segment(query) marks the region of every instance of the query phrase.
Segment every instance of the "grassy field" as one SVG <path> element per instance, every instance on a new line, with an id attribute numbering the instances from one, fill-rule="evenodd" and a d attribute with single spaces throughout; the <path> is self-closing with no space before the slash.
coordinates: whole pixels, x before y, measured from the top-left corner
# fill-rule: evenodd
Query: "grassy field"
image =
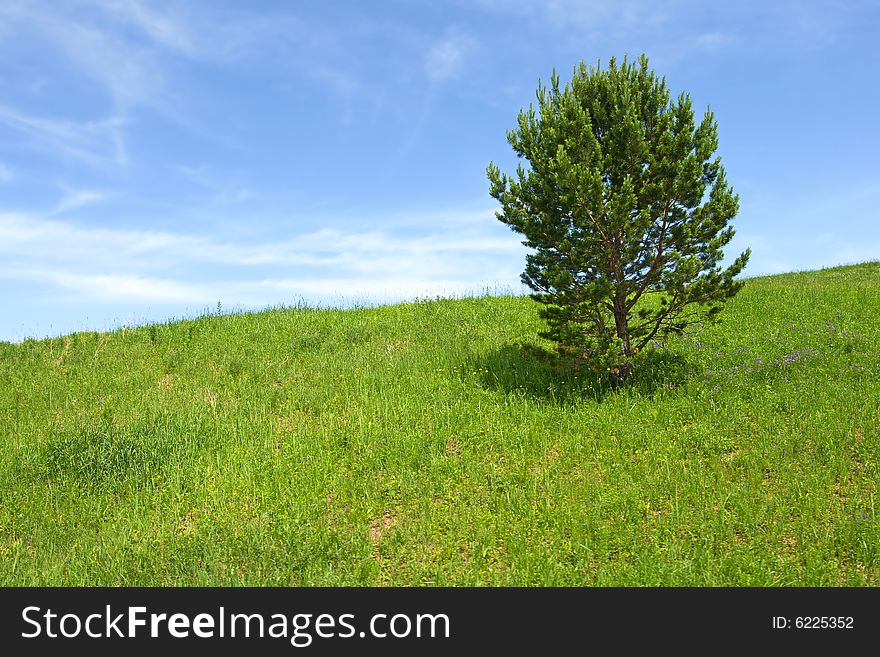
<path id="1" fill-rule="evenodd" d="M 682 585 L 687 586 L 880 585 L 880 262 L 749 280 L 715 326 L 691 330 L 658 351 L 628 389 L 612 389 L 594 377 L 555 366 L 540 338 L 535 303 L 526 298 L 496 297 L 432 301 L 354 310 L 281 309 L 255 314 L 210 316 L 168 324 L 0 346 L 0 585 Z"/>

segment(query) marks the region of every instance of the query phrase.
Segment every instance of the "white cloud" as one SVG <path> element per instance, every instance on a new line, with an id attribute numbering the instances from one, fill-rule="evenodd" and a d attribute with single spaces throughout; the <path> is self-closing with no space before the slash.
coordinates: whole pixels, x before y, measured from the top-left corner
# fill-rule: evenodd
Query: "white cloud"
<path id="1" fill-rule="evenodd" d="M 407 236 L 379 231 L 347 232 L 331 227 L 285 239 L 254 244 L 226 242 L 204 237 L 179 233 L 84 227 L 71 223 L 41 218 L 33 215 L 7 213 L 0 215 L 0 252 L 9 255 L 43 253 L 75 260 L 92 261 L 100 253 L 111 261 L 128 262 L 138 255 L 146 256 L 153 263 L 178 262 L 208 262 L 231 265 L 267 265 L 271 264 L 346 265 L 362 271 L 373 269 L 381 262 L 399 262 L 408 258 L 446 257 L 450 254 L 490 253 L 507 253 L 521 251 L 518 238 L 511 233 L 499 232 L 493 224 L 478 220 L 464 226 L 451 220 L 444 230 Z M 72 192 L 55 208 L 54 213 L 106 198 L 102 193 L 82 190 Z M 415 217 L 411 217 L 413 226 L 427 225 Z M 491 210 L 482 215 L 491 216 Z"/>
<path id="2" fill-rule="evenodd" d="M 40 70 L 52 71 L 49 78 L 39 79 L 43 104 L 51 100 L 46 94 L 51 93 L 59 80 L 89 87 L 91 99 L 105 107 L 90 111 L 101 118 L 88 119 L 64 117 L 66 103 L 57 99 L 53 103 L 53 117 L 18 106 L 0 105 L 0 122 L 24 134 L 52 155 L 72 158 L 98 168 L 118 167 L 128 164 L 126 130 L 134 109 L 148 108 L 169 119 L 185 124 L 187 120 L 184 113 L 175 108 L 178 98 L 169 85 L 169 56 L 194 55 L 194 47 L 189 44 L 184 22 L 159 13 L 134 0 L 117 0 L 105 2 L 54 3 L 0 3 L 0 20 L 9 30 L 0 45 L 22 43 L 41 49 L 44 62 Z M 144 38 L 137 38 L 132 32 L 132 27 Z M 23 80 L 19 84 L 34 84 Z"/>
<path id="3" fill-rule="evenodd" d="M 48 214 L 49 216 L 59 214 L 88 205 L 100 202 L 107 198 L 107 194 L 98 191 L 85 189 L 65 189 L 64 196 Z"/>
<path id="4" fill-rule="evenodd" d="M 694 40 L 694 44 L 699 48 L 711 53 L 716 53 L 735 44 L 737 41 L 733 35 L 716 31 L 699 34 Z"/>
<path id="5" fill-rule="evenodd" d="M 332 302 L 335 298 L 345 302 L 390 302 L 438 296 L 458 296 L 481 293 L 487 290 L 493 291 L 514 289 L 512 285 L 490 280 L 474 280 L 413 278 L 402 275 L 365 279 L 360 277 L 315 279 L 304 276 L 300 278 L 266 278 L 217 282 L 195 283 L 168 278 L 123 274 L 83 274 L 61 269 L 0 269 L 0 278 L 48 284 L 74 293 L 83 300 L 117 303 L 187 304 L 198 307 L 208 307 L 221 300 L 227 306 L 238 304 L 265 307 L 303 298 L 316 302 Z"/>
<path id="6" fill-rule="evenodd" d="M 653 0 L 620 0 L 613 2 L 602 0 L 458 0 L 458 4 L 479 9 L 497 16 L 525 19 L 530 27 L 552 31 L 558 38 L 581 49 L 585 46 L 604 57 L 621 52 L 620 45 L 631 54 L 646 51 L 655 64 L 661 59 L 668 64 L 704 53 L 714 54 L 731 47 L 747 48 L 752 52 L 810 52 L 829 48 L 842 42 L 854 30 L 862 31 L 865 21 L 875 21 L 877 2 L 842 2 L 831 0 L 786 0 L 774 2 L 744 0 L 734 3 L 708 3 L 695 0 L 677 0 L 673 2 L 657 2 Z M 612 52 L 606 51 L 610 44 L 616 49 Z"/>
<path id="7" fill-rule="evenodd" d="M 23 280 L 46 283 L 74 292 L 85 299 L 118 302 L 142 301 L 164 303 L 182 303 L 199 302 L 212 298 L 212 288 L 179 281 L 128 274 L 85 274 L 59 269 L 0 269 L 0 278 Z"/>
<path id="8" fill-rule="evenodd" d="M 184 18 L 180 16 L 174 16 L 169 12 L 161 13 L 156 10 L 154 2 L 149 8 L 136 0 L 104 0 L 96 4 L 101 8 L 120 17 L 122 21 L 136 27 L 151 40 L 162 47 L 191 55 L 197 54 L 198 50 L 195 39 Z"/>
<path id="9" fill-rule="evenodd" d="M 131 107 L 143 104 L 152 104 L 162 97 L 164 82 L 156 55 L 151 48 L 125 36 L 123 32 L 105 24 L 99 16 L 91 12 L 76 12 L 61 3 L 39 6 L 28 3 L 12 3 L 0 8 L 0 16 L 18 28 L 20 32 L 43 42 L 46 57 L 62 56 L 58 61 L 74 68 L 76 72 L 98 83 L 114 102 L 114 112 L 122 113 Z"/>
<path id="10" fill-rule="evenodd" d="M 434 44 L 428 51 L 425 58 L 425 70 L 430 79 L 434 81 L 441 81 L 453 78 L 460 72 L 465 62 L 466 56 L 473 46 L 470 38 L 458 32 L 453 32 L 440 41 Z"/>
<path id="11" fill-rule="evenodd" d="M 379 278 L 367 279 L 358 278 L 298 279 L 293 278 L 277 279 L 266 279 L 253 282 L 239 283 L 235 286 L 241 292 L 264 289 L 283 291 L 288 296 L 298 296 L 320 298 L 329 298 L 335 295 L 351 300 L 357 297 L 382 301 L 393 301 L 430 296 L 454 296 L 481 292 L 482 288 L 479 281 L 465 281 L 453 279 L 431 279 L 387 276 Z M 270 297 L 277 298 L 278 294 Z"/>
<path id="12" fill-rule="evenodd" d="M 95 121 L 75 121 L 51 118 L 25 113 L 4 105 L 0 104 L 0 122 L 32 138 L 44 148 L 55 154 L 60 154 L 97 167 L 106 167 L 110 165 L 123 165 L 127 163 L 127 156 L 122 131 L 127 119 L 119 115 Z"/>
<path id="13" fill-rule="evenodd" d="M 4 184 L 8 184 L 14 181 L 16 176 L 12 169 L 0 161 L 0 185 Z"/>
<path id="14" fill-rule="evenodd" d="M 215 193 L 210 196 L 210 201 L 223 205 L 240 203 L 251 200 L 257 196 L 256 192 L 248 188 L 242 187 L 234 187 L 222 190 Z"/>
<path id="15" fill-rule="evenodd" d="M 490 12 L 500 14 L 509 14 L 525 17 L 532 23 L 543 23 L 569 31 L 576 30 L 580 32 L 586 29 L 599 34 L 611 31 L 618 32 L 635 28 L 646 30 L 669 22 L 671 11 L 675 8 L 666 3 L 659 3 L 647 0 L 619 0 L 615 2 L 609 2 L 602 0 L 467 0 L 468 6 L 475 6 Z"/>
<path id="16" fill-rule="evenodd" d="M 189 181 L 199 186 L 211 191 L 211 193 L 207 198 L 210 202 L 223 205 L 242 203 L 258 196 L 254 190 L 229 180 L 226 176 L 220 176 L 211 172 L 207 166 L 200 166 L 172 165 L 172 169 L 176 171 Z"/>
<path id="17" fill-rule="evenodd" d="M 58 286 L 93 298 L 210 303 L 236 295 L 234 302 L 272 303 L 279 293 L 309 295 L 328 293 L 404 298 L 418 294 L 458 293 L 494 284 L 516 284 L 524 251 L 516 236 L 488 221 L 492 211 L 477 213 L 448 213 L 446 222 L 424 221 L 411 215 L 409 227 L 395 230 L 347 231 L 329 227 L 290 238 L 252 243 L 244 243 L 181 233 L 88 227 L 56 219 L 24 214 L 0 214 L 0 254 L 6 267 L 0 278 L 27 279 Z M 56 213 L 103 198 L 102 193 L 80 190 L 70 192 L 56 209 Z M 414 232 L 417 225 L 437 227 L 430 232 Z"/>
<path id="18" fill-rule="evenodd" d="M 132 231 L 82 227 L 62 221 L 47 219 L 33 215 L 8 213 L 0 215 L 0 251 L 8 260 L 13 258 L 25 262 L 32 262 L 44 259 L 53 262 L 75 263 L 83 267 L 94 266 L 112 268 L 134 262 L 137 256 L 146 255 L 156 262 L 162 254 L 173 260 L 189 253 L 201 254 L 205 241 L 188 236 L 154 231 Z"/>

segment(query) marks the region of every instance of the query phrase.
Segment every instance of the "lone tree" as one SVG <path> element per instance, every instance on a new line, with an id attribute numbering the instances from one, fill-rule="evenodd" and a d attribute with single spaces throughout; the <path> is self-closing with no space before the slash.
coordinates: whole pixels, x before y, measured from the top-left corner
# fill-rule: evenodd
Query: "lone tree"
<path id="1" fill-rule="evenodd" d="M 631 378 L 635 355 L 668 332 L 680 332 L 686 325 L 713 317 L 744 283 L 734 280 L 747 263 L 751 250 L 746 250 L 725 270 L 718 264 L 735 231 L 727 224 L 737 214 L 739 198 L 728 184 L 717 151 L 717 125 L 709 108 L 697 126 L 689 96 L 683 93 L 673 103 L 664 78 L 658 80 L 643 54 L 636 62 L 610 60 L 606 71 L 580 63 L 563 89 L 554 70 L 549 89 L 538 82 L 538 107 L 519 111 L 517 128 L 506 135 L 516 154 L 530 163 L 528 169 L 519 164 L 515 177 L 503 174 L 493 162 L 487 168 L 492 194 L 502 205 L 497 218 L 525 236 L 524 244 L 532 248 L 521 280 L 533 290 L 549 329 L 540 335 L 556 342 L 562 354 L 583 359 L 594 368 L 609 371 L 621 382 Z"/>

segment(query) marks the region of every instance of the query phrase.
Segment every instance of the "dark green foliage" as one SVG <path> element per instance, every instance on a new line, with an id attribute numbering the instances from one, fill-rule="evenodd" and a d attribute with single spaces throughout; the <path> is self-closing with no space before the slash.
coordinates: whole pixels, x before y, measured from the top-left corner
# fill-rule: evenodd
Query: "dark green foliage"
<path id="1" fill-rule="evenodd" d="M 738 212 L 738 198 L 728 183 L 717 151 L 717 125 L 709 109 L 697 126 L 689 96 L 683 93 L 673 103 L 664 79 L 657 79 L 643 54 L 636 63 L 610 61 L 607 71 L 579 64 L 570 83 L 563 88 L 555 71 L 548 88 L 540 84 L 537 93 L 538 107 L 519 112 L 517 129 L 508 132 L 508 140 L 518 156 L 527 160 L 530 167 L 518 166 L 515 178 L 502 173 L 493 162 L 488 168 L 492 196 L 502 204 L 497 218 L 525 236 L 524 244 L 533 248 L 521 279 L 533 290 L 549 329 L 541 335 L 557 342 L 561 352 L 583 359 L 596 369 L 608 369 L 620 379 L 629 379 L 635 355 L 669 332 L 680 332 L 686 325 L 712 318 L 743 284 L 733 279 L 748 262 L 748 249 L 724 270 L 718 265 L 735 231 L 728 223 Z"/>
<path id="2" fill-rule="evenodd" d="M 52 481 L 74 485 L 89 489 L 118 489 L 132 482 L 140 482 L 159 472 L 168 455 L 170 444 L 156 441 L 144 440 L 142 436 L 131 435 L 108 424 L 102 424 L 65 432 L 38 450 L 35 455 L 32 475 L 41 476 Z"/>
<path id="3" fill-rule="evenodd" d="M 45 481 L 61 486 L 70 486 L 83 492 L 130 492 L 140 490 L 155 476 L 167 476 L 174 469 L 189 461 L 199 451 L 201 440 L 191 427 L 183 427 L 169 418 L 158 416 L 144 419 L 133 425 L 119 425 L 113 422 L 105 406 L 102 419 L 74 428 L 66 428 L 53 431 L 49 440 L 36 449 L 23 452 L 17 470 L 17 478 L 26 481 Z"/>

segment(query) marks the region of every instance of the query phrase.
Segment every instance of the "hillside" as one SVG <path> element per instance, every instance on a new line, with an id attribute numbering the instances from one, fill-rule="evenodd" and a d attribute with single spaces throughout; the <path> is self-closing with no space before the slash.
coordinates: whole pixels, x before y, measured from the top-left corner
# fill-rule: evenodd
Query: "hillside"
<path id="1" fill-rule="evenodd" d="M 678 585 L 683 586 L 880 585 L 880 262 L 749 280 L 716 324 L 673 338 L 640 372 L 632 389 L 615 390 L 591 376 L 555 366 L 540 338 L 535 304 L 527 298 L 497 297 L 430 301 L 356 310 L 279 309 L 260 313 L 213 316 L 105 334 L 85 333 L 0 348 L 0 585 Z"/>

